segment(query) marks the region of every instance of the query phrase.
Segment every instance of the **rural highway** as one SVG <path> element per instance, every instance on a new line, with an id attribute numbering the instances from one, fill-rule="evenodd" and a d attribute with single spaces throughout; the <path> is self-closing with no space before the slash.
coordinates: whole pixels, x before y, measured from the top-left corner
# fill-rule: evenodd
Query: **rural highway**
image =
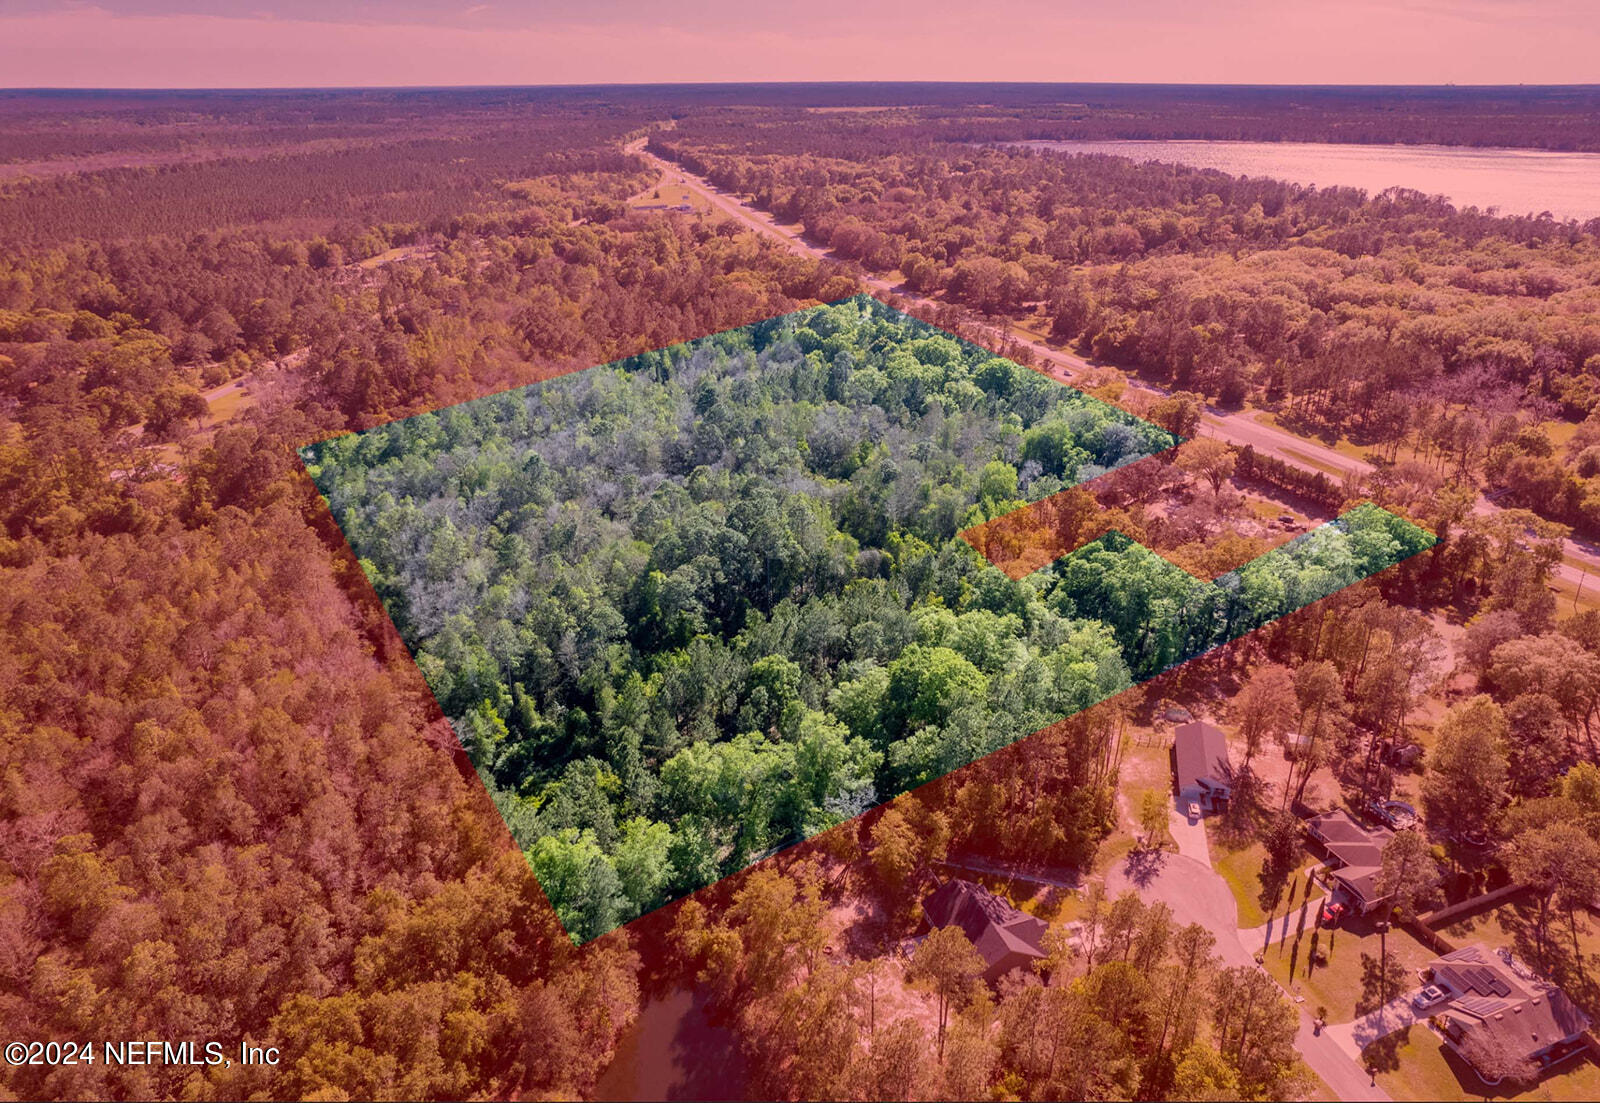
<path id="1" fill-rule="evenodd" d="M 1375 465 L 1257 420 L 1259 411 L 1245 410 L 1230 413 L 1209 406 L 1202 416 L 1200 433 L 1239 446 L 1246 446 L 1311 473 L 1358 477 L 1373 473 Z M 758 232 L 778 240 L 797 253 L 817 259 L 833 259 L 826 248 L 805 240 L 801 226 L 780 224 L 772 215 L 747 205 L 739 196 L 723 191 L 704 178 L 645 149 L 647 138 L 639 138 L 627 144 L 623 151 L 640 156 L 662 173 L 662 182 L 682 184 L 709 207 Z M 1053 347 L 1011 326 L 1008 336 L 1036 354 L 1048 375 L 1068 384 L 1095 367 L 1079 355 Z M 1566 559 L 1556 565 L 1553 573 L 1573 585 L 1587 589 L 1600 583 L 1593 575 L 1600 575 L 1600 551 L 1569 539 L 1563 544 Z M 930 306 L 945 305 L 877 275 L 859 271 L 860 282 L 883 297 L 891 295 Z M 1488 516 L 1501 508 L 1480 496 L 1473 513 Z M 1128 379 L 1128 386 L 1162 396 L 1169 392 L 1144 382 Z"/>
<path id="2" fill-rule="evenodd" d="M 1202 432 L 1242 446 L 1246 444 L 1308 470 L 1362 475 L 1373 471 L 1373 465 L 1254 420 L 1254 410 L 1229 414 L 1210 408 L 1202 416 Z M 780 224 L 769 214 L 751 207 L 697 175 L 648 151 L 642 138 L 627 145 L 624 151 L 642 156 L 663 174 L 664 182 L 679 183 L 694 192 L 712 208 L 760 232 L 784 242 L 795 252 L 817 259 L 831 259 L 827 249 L 805 240 L 801 227 Z M 1007 336 L 1030 349 L 1047 367 L 1047 375 L 1071 383 L 1079 374 L 1093 370 L 1094 366 L 1083 357 L 1051 346 L 1013 327 Z M 879 276 L 862 272 L 859 279 L 873 291 L 932 306 L 946 305 Z M 1158 396 L 1168 393 L 1162 389 L 1130 378 L 1128 385 Z"/>

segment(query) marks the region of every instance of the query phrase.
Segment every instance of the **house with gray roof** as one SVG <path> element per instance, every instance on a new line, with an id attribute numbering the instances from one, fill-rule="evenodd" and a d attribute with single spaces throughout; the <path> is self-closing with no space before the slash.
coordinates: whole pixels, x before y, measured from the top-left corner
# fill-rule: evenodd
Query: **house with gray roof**
<path id="1" fill-rule="evenodd" d="M 1446 990 L 1453 999 L 1436 1016 L 1446 1042 L 1491 1085 L 1503 1077 L 1503 1070 L 1520 1064 L 1539 1072 L 1584 1046 L 1589 1019 L 1559 987 L 1529 975 L 1519 975 L 1509 964 L 1480 944 L 1467 945 L 1432 961 L 1429 968 L 1432 983 Z"/>
<path id="2" fill-rule="evenodd" d="M 1346 810 L 1338 809 L 1309 818 L 1304 824 L 1307 834 L 1322 846 L 1333 869 L 1330 875 L 1334 883 L 1362 914 L 1377 908 L 1388 896 L 1378 894 L 1377 885 L 1384 849 L 1394 832 L 1383 828 L 1369 828 L 1359 823 Z"/>

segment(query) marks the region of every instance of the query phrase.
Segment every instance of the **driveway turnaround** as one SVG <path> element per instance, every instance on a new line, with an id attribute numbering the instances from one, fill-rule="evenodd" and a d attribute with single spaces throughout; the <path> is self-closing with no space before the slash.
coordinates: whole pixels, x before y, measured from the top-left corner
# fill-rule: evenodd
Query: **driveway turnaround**
<path id="1" fill-rule="evenodd" d="M 1147 902 L 1164 901 L 1182 921 L 1200 923 L 1217 935 L 1217 952 L 1227 966 L 1254 965 L 1254 945 L 1246 946 L 1246 939 L 1259 939 L 1261 933 L 1239 931 L 1236 901 L 1225 881 L 1209 864 L 1194 855 L 1205 843 L 1203 824 L 1179 826 L 1176 822 L 1170 824 L 1181 851 L 1134 851 L 1106 872 L 1105 883 L 1108 897 L 1132 888 Z M 1365 1029 L 1374 1029 L 1381 1023 L 1376 1014 L 1346 1025 L 1344 1034 L 1336 1034 L 1337 1026 L 1315 1032 L 1311 1017 L 1302 1004 L 1296 1046 L 1305 1062 L 1341 1100 L 1387 1100 L 1392 1098 L 1370 1078 L 1360 1059 L 1356 1025 L 1372 1020 Z M 1403 1026 L 1394 1002 L 1384 1009 L 1392 1030 Z"/>

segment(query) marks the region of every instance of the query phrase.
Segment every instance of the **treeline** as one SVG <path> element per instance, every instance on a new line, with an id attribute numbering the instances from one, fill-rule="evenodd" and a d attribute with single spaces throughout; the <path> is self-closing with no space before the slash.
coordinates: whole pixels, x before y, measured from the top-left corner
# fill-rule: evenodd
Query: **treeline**
<path id="1" fill-rule="evenodd" d="M 1237 86 L 1157 86 L 1086 84 L 914 82 L 828 83 L 801 85 L 739 84 L 557 88 L 190 91 L 0 91 L 0 160 L 32 160 L 111 152 L 164 153 L 186 149 L 371 138 L 404 132 L 443 133 L 490 119 L 523 120 L 607 112 L 649 121 L 686 116 L 724 117 L 758 108 L 804 123 L 813 108 L 851 108 L 840 121 L 872 127 L 892 126 L 925 142 L 1018 140 L 1030 138 L 1243 140 L 1426 144 L 1556 149 L 1600 149 L 1600 132 L 1594 122 L 1600 98 L 1588 87 L 1453 88 L 1445 87 L 1338 88 Z"/>
<path id="2" fill-rule="evenodd" d="M 1183 88 L 1089 85 L 1033 86 L 986 86 L 964 105 L 932 98 L 901 101 L 928 105 L 911 111 L 928 136 L 944 140 L 1099 139 L 1189 139 L 1433 145 L 1571 150 L 1600 150 L 1600 130 L 1593 121 L 1600 99 L 1591 87 L 1493 88 L 1409 87 L 1372 88 L 1189 86 Z"/>
<path id="3" fill-rule="evenodd" d="M 1325 509 L 1338 510 L 1348 498 L 1344 489 L 1320 472 L 1312 472 L 1269 455 L 1256 452 L 1251 446 L 1247 445 L 1236 453 L 1235 474 L 1242 479 L 1264 482 L 1292 496 L 1304 498 Z"/>
<path id="4" fill-rule="evenodd" d="M 187 151 L 217 157 L 240 145 L 304 144 L 361 138 L 389 139 L 467 125 L 497 98 L 479 93 L 439 90 L 432 94 L 406 90 L 205 90 L 62 90 L 0 91 L 0 161 L 23 162 L 99 154 L 133 155 Z M 502 93 L 497 100 L 508 117 L 538 118 L 532 96 L 513 103 Z"/>
<path id="5" fill-rule="evenodd" d="M 410 225 L 420 230 L 443 230 L 465 215 L 517 210 L 519 203 L 502 185 L 530 178 L 602 173 L 610 178 L 585 190 L 587 200 L 620 199 L 643 187 L 649 178 L 629 174 L 631 166 L 620 150 L 621 139 L 639 122 L 617 117 L 543 117 L 508 123 L 466 125 L 457 133 L 412 137 L 386 133 L 382 141 L 334 142 L 334 146 L 148 167 L 117 168 L 0 183 L 0 237 L 20 248 L 49 247 L 82 240 L 135 240 L 154 235 L 183 236 L 247 225 L 302 239 L 346 225 L 365 230 L 380 224 Z"/>

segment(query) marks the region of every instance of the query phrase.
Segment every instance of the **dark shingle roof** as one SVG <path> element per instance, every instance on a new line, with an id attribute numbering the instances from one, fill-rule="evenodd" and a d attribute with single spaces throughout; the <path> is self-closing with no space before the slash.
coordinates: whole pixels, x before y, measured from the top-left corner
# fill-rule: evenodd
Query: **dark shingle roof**
<path id="1" fill-rule="evenodd" d="M 1175 757 L 1178 787 L 1180 791 L 1198 784 L 1202 779 L 1227 784 L 1232 774 L 1224 732 L 1203 720 L 1180 725 L 1175 732 Z"/>
<path id="2" fill-rule="evenodd" d="M 1305 824 L 1307 831 L 1320 841 L 1340 867 L 1333 875 L 1339 881 L 1367 907 L 1376 902 L 1376 881 L 1381 870 L 1383 849 L 1394 834 L 1386 829 L 1369 829 L 1360 824 L 1345 810 L 1337 809 L 1308 819 Z"/>
<path id="3" fill-rule="evenodd" d="M 1459 997 L 1442 1012 L 1463 1038 L 1477 1035 L 1493 1041 L 1501 1050 L 1530 1058 L 1551 1046 L 1581 1033 L 1589 1024 L 1587 1016 L 1571 1002 L 1559 987 L 1516 975 L 1505 962 L 1479 944 L 1465 946 L 1431 962 L 1432 975 Z"/>
<path id="4" fill-rule="evenodd" d="M 1343 865 L 1351 867 L 1381 867 L 1383 849 L 1393 833 L 1382 829 L 1369 829 L 1356 822 L 1346 810 L 1338 809 L 1313 817 L 1306 821 L 1306 827 Z"/>
<path id="5" fill-rule="evenodd" d="M 1045 957 L 1040 941 L 1048 925 L 1044 921 L 1024 913 L 977 884 L 962 879 L 951 879 L 940 886 L 923 901 L 924 914 L 932 927 L 956 926 L 961 928 L 988 965 L 998 964 L 1009 954 L 1020 954 L 1035 958 Z"/>

